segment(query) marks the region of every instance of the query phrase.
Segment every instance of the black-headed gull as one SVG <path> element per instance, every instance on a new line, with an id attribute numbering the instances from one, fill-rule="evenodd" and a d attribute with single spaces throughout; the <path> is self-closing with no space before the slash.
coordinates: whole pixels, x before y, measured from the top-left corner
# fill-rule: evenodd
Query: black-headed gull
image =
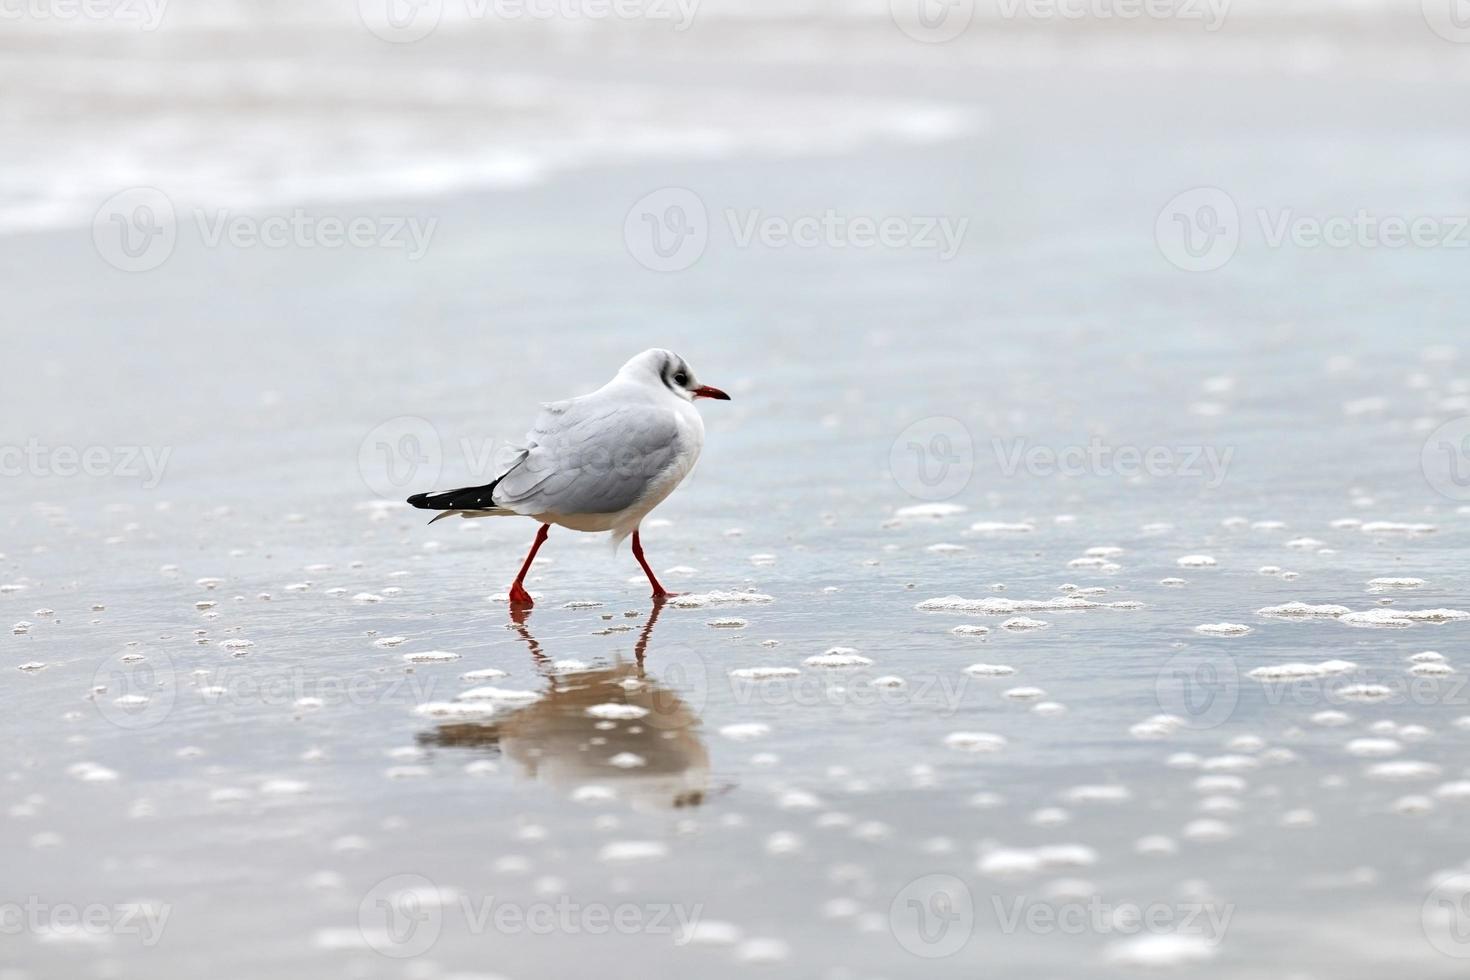
<path id="1" fill-rule="evenodd" d="M 730 400 L 725 391 L 698 383 L 687 363 L 671 351 L 652 348 L 630 359 L 610 382 L 588 395 L 544 405 L 522 448 L 507 470 L 487 485 L 411 496 L 407 502 L 416 508 L 445 511 L 432 520 L 455 515 L 468 518 L 517 515 L 531 517 L 542 524 L 508 596 L 513 607 L 532 607 L 534 603 L 523 582 L 552 524 L 583 532 L 612 531 L 614 545 L 632 534 L 634 555 L 649 579 L 655 600 L 673 595 L 662 587 L 645 559 L 639 535 L 640 521 L 672 492 L 695 465 L 703 444 L 704 424 L 692 402 L 700 398 Z"/>

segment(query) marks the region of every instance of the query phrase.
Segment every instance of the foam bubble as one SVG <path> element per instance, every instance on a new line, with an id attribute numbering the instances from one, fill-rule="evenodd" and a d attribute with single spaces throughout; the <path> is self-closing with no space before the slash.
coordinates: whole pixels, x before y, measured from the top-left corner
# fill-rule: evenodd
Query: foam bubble
<path id="1" fill-rule="evenodd" d="M 1216 623 L 1214 624 L 1203 624 L 1195 627 L 1194 631 L 1203 635 L 1218 636 L 1238 636 L 1251 632 L 1251 627 L 1243 624 L 1231 623 Z"/>

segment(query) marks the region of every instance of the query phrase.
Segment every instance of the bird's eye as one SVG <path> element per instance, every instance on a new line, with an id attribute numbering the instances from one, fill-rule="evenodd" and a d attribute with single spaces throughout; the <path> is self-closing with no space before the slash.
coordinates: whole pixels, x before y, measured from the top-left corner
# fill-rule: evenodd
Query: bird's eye
<path id="1" fill-rule="evenodd" d="M 681 371 L 674 375 L 674 380 L 680 387 L 687 385 L 689 379 L 687 374 Z"/>

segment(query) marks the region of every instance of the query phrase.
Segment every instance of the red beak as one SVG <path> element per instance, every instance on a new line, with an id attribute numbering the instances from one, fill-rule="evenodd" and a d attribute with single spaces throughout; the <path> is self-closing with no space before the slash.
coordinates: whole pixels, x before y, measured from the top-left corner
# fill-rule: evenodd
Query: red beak
<path id="1" fill-rule="evenodd" d="M 693 390 L 693 396 L 696 398 L 707 398 L 726 401 L 730 400 L 730 396 L 725 392 L 717 388 L 709 386 L 702 386 Z"/>

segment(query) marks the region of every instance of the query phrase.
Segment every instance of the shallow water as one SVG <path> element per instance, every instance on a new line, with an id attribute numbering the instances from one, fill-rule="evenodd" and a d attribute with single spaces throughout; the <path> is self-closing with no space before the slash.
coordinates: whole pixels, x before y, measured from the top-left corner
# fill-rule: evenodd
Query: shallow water
<path id="1" fill-rule="evenodd" d="M 1134 975 L 1143 963 L 1198 977 L 1460 975 L 1465 948 L 1453 926 L 1465 845 L 1466 621 L 1354 626 L 1350 614 L 1261 615 L 1289 601 L 1366 611 L 1470 610 L 1456 430 L 1434 431 L 1469 405 L 1458 251 L 1271 249 L 1253 236 L 1223 270 L 1190 275 L 1167 262 L 1153 236 L 1158 211 L 1181 189 L 1226 186 L 1243 210 L 1452 209 L 1467 155 L 1456 88 L 1307 77 L 1241 82 L 1230 92 L 1181 76 L 991 73 L 970 65 L 919 84 L 985 124 L 946 141 L 777 160 L 755 155 L 588 171 L 512 191 L 360 206 L 439 221 L 427 253 L 207 247 L 190 227 L 162 267 L 129 276 L 100 262 L 87 233 L 59 229 L 0 242 L 10 301 L 2 441 L 46 456 L 0 484 L 0 640 L 4 669 L 9 893 L 31 919 L 0 937 L 9 976 L 193 976 L 227 962 L 232 976 L 741 975 L 817 976 Z M 425 522 L 401 497 L 481 477 L 539 400 L 595 388 L 628 354 L 655 343 L 677 349 L 734 401 L 702 406 L 710 433 L 699 471 L 644 527 L 652 563 L 678 592 L 744 598 L 651 607 L 635 563 L 594 538 L 555 530 L 529 584 L 540 604 L 518 622 L 499 600 L 532 537 L 523 521 Z M 968 217 L 961 250 L 740 247 L 723 211 Z M 714 217 L 707 251 L 682 273 L 641 268 L 622 239 L 628 209 L 658 187 L 691 188 Z M 104 447 L 107 476 L 65 478 L 61 447 Z M 91 905 L 98 928 L 66 928 L 65 911 Z M 949 596 L 978 601 L 955 612 L 916 608 Z M 1291 663 L 1290 682 L 1250 674 Z"/>

